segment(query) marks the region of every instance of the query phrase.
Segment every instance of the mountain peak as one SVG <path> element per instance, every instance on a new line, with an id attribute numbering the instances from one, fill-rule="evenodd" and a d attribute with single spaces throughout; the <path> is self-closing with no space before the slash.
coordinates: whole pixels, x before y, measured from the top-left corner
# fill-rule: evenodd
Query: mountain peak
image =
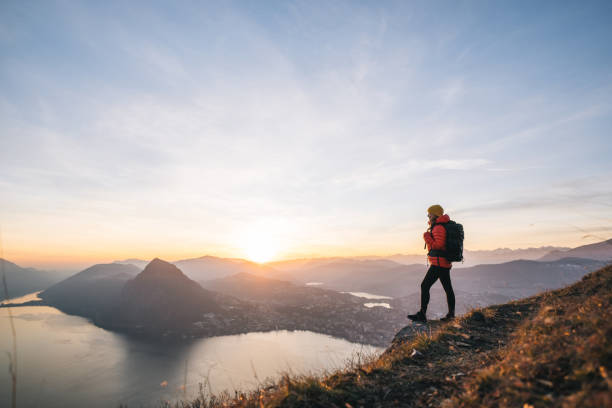
<path id="1" fill-rule="evenodd" d="M 173 264 L 163 260 L 159 258 L 155 258 L 149 262 L 144 269 L 138 276 L 142 278 L 155 277 L 182 277 L 187 278 L 178 267 Z"/>
<path id="2" fill-rule="evenodd" d="M 119 324 L 128 327 L 140 326 L 149 328 L 154 331 L 180 327 L 190 327 L 192 323 L 199 320 L 203 313 L 220 310 L 213 293 L 204 289 L 197 283 L 189 278 L 176 266 L 156 257 L 146 266 L 144 270 L 133 279 L 127 282 L 123 288 L 116 311 Z"/>

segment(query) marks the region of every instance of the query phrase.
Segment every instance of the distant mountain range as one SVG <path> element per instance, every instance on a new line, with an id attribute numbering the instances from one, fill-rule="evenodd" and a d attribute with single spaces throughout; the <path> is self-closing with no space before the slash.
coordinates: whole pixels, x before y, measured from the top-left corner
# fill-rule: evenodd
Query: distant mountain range
<path id="1" fill-rule="evenodd" d="M 48 303 L 68 313 L 92 318 L 95 322 L 102 319 L 119 300 L 123 288 L 126 283 L 138 275 L 142 271 L 137 266 L 118 264 L 99 264 L 86 269 L 58 283 L 43 291 L 39 296 Z"/>
<path id="2" fill-rule="evenodd" d="M 277 274 L 276 270 L 265 264 L 260 264 L 243 259 L 227 258 L 221 258 L 210 256 L 204 256 L 197 258 L 189 259 L 172 262 L 178 267 L 188 276 L 192 279 L 198 282 L 203 282 L 228 276 L 240 273 L 246 273 L 264 276 L 273 276 Z"/>
<path id="3" fill-rule="evenodd" d="M 519 249 L 500 248 L 492 250 L 482 250 L 478 251 L 464 250 L 464 261 L 456 266 L 461 267 L 467 267 L 482 264 L 502 263 L 520 259 L 529 260 L 536 260 L 554 251 L 566 251 L 572 249 L 565 247 L 546 246 L 542 247 Z M 348 259 L 359 261 L 366 261 L 385 260 L 392 261 L 398 264 L 409 265 L 418 264 L 425 265 L 427 261 L 427 257 L 425 251 L 421 254 L 396 254 L 385 256 L 368 256 L 344 257 L 301 259 L 273 262 L 267 265 L 282 271 L 289 271 L 306 268 Z"/>
<path id="4" fill-rule="evenodd" d="M 382 344 L 407 312 L 418 306 L 420 284 L 427 270 L 424 264 L 403 264 L 391 259 L 345 258 L 340 257 L 291 260 L 260 265 L 246 260 L 205 256 L 168 263 L 157 258 L 150 262 L 134 259 L 92 266 L 60 282 L 42 280 L 40 271 L 22 268 L 3 260 L 9 287 L 19 289 L 18 282 L 33 283 L 22 287 L 23 294 L 49 287 L 40 294 L 44 302 L 66 312 L 90 318 L 97 325 L 111 329 L 155 336 L 206 336 L 282 328 L 319 331 L 351 340 Z M 608 263 L 612 256 L 612 240 L 567 250 L 554 250 L 543 255 L 544 260 L 517 260 L 452 269 L 451 277 L 457 295 L 458 313 L 472 306 L 481 306 L 531 295 L 543 290 L 557 288 L 576 281 L 586 274 Z M 363 292 L 391 297 L 392 309 L 364 307 L 365 299 L 338 292 Z M 436 312 L 445 311 L 445 299 L 437 282 L 432 289 L 431 311 Z M 528 253 L 533 256 L 542 252 L 542 248 L 519 251 L 497 250 L 495 257 Z M 593 259 L 573 257 L 557 258 L 564 255 L 582 255 Z"/>
<path id="5" fill-rule="evenodd" d="M 330 288 L 349 291 L 358 288 L 363 280 L 371 281 L 376 276 L 381 273 L 392 274 L 394 270 L 400 269 L 405 270 L 407 269 L 422 270 L 425 265 L 403 265 L 386 259 L 372 260 L 359 260 L 353 259 L 339 258 L 321 262 L 310 262 L 304 265 L 300 268 L 293 268 L 277 274 L 277 278 L 301 283 L 324 284 Z"/>
<path id="6" fill-rule="evenodd" d="M 489 264 L 463 268 L 452 268 L 451 276 L 454 287 L 469 293 L 493 293 L 516 298 L 530 295 L 545 289 L 552 289 L 574 282 L 587 273 L 605 265 L 605 261 L 577 258 L 566 258 L 555 261 L 533 261 L 521 260 L 498 264 Z M 417 292 L 427 269 L 425 265 L 417 265 L 381 264 L 376 261 L 335 261 L 323 265 L 295 270 L 285 276 L 289 280 L 300 283 L 315 282 L 323 288 L 341 291 L 362 292 L 393 297 L 400 297 Z"/>
<path id="7" fill-rule="evenodd" d="M 8 297 L 13 298 L 22 296 L 26 294 L 42 290 L 60 281 L 66 277 L 65 273 L 54 272 L 50 271 L 42 271 L 32 268 L 23 268 L 9 261 L 0 258 L 0 279 L 2 278 L 1 273 L 4 270 L 8 291 Z M 5 293 L 0 281 L 0 301 L 5 300 Z"/>
<path id="8" fill-rule="evenodd" d="M 427 260 L 426 253 L 420 255 L 410 254 L 397 254 L 386 256 L 367 256 L 314 258 L 294 259 L 260 264 L 242 259 L 205 256 L 197 258 L 181 260 L 172 262 L 178 267 L 190 278 L 200 283 L 244 272 L 251 274 L 283 280 L 297 280 L 304 283 L 319 281 L 318 274 L 324 275 L 333 270 L 336 276 L 343 273 L 366 272 L 400 267 L 404 265 L 426 265 Z M 469 250 L 464 251 L 464 262 L 454 264 L 455 269 L 470 267 L 483 264 L 499 264 L 519 260 L 538 260 L 551 261 L 569 257 L 602 260 L 612 260 L 612 240 L 602 242 L 574 248 L 552 246 L 518 249 L 500 248 L 492 250 L 473 251 Z M 132 264 L 143 268 L 149 261 L 138 259 L 126 259 L 114 263 Z"/>
<path id="9" fill-rule="evenodd" d="M 264 278 L 264 277 L 242 272 L 231 276 L 215 280 L 204 282 L 203 286 L 210 290 L 232 296 L 239 299 L 276 306 L 280 305 L 285 306 L 308 306 L 321 303 L 322 299 L 332 297 L 338 302 L 344 302 L 348 304 L 362 304 L 363 302 L 348 294 L 339 293 L 336 291 L 303 285 L 275 279 Z"/>
<path id="10" fill-rule="evenodd" d="M 486 250 L 476 251 L 466 250 L 464 254 L 464 260 L 461 264 L 455 265 L 458 267 L 468 267 L 481 264 L 497 264 L 504 263 L 516 260 L 536 260 L 550 252 L 555 251 L 561 251 L 571 249 L 566 247 L 544 246 L 543 247 L 514 249 L 504 248 L 500 248 L 493 250 Z"/>
<path id="11" fill-rule="evenodd" d="M 295 291 L 297 288 L 309 290 L 315 288 L 302 287 L 298 287 L 290 282 L 266 278 L 245 272 L 241 272 L 236 274 L 213 280 L 203 282 L 202 285 L 206 288 L 210 290 L 222 293 L 241 299 L 258 302 L 273 303 L 281 302 L 285 303 L 300 302 L 295 297 Z"/>
<path id="12" fill-rule="evenodd" d="M 201 257 L 176 261 L 172 262 L 176 266 L 191 279 L 200 282 L 217 279 L 240 273 L 246 273 L 258 275 L 273 276 L 278 272 L 271 267 L 265 264 L 260 264 L 243 259 L 233 258 L 223 258 L 205 255 Z M 120 264 L 130 264 L 135 265 L 143 269 L 150 261 L 133 258 L 114 262 Z"/>
<path id="13" fill-rule="evenodd" d="M 473 293 L 489 292 L 502 294 L 516 299 L 526 297 L 547 290 L 556 289 L 574 283 L 589 273 L 606 265 L 607 262 L 589 259 L 577 258 L 565 258 L 553 261 L 537 261 L 521 260 L 508 262 L 503 264 L 487 265 L 480 265 L 469 268 L 458 269 L 452 272 L 456 288 Z"/>
<path id="14" fill-rule="evenodd" d="M 610 239 L 605 241 L 593 244 L 586 245 L 571 249 L 557 250 L 553 251 L 538 259 L 545 261 L 551 261 L 569 257 L 593 259 L 612 262 L 612 239 Z"/>
<path id="15" fill-rule="evenodd" d="M 74 314 L 89 318 L 98 325 L 109 328 L 129 331 L 137 329 L 150 334 L 159 334 L 167 330 L 187 329 L 205 313 L 219 313 L 222 309 L 221 304 L 226 298 L 203 288 L 197 283 L 186 276 L 174 265 L 156 258 L 144 267 L 144 271 L 134 265 L 117 263 L 95 265 L 47 289 L 39 295 L 45 302 L 67 313 Z M 233 307 L 238 303 L 231 300 L 229 304 Z"/>
<path id="16" fill-rule="evenodd" d="M 89 318 L 97 325 L 104 328 L 152 338 L 169 339 L 222 335 L 279 329 L 294 330 L 310 330 L 365 343 L 381 345 L 388 341 L 403 320 L 402 311 L 379 308 L 369 309 L 363 305 L 363 299 L 329 290 L 296 285 L 243 272 L 209 282 L 207 289 L 190 279 L 175 265 L 155 258 L 142 271 L 134 265 L 114 264 L 96 265 L 42 292 L 40 296 L 45 303 L 68 313 L 80 315 Z"/>
<path id="17" fill-rule="evenodd" d="M 141 269 L 141 270 L 145 268 L 146 266 L 150 261 L 136 258 L 128 258 L 130 259 L 112 261 L 115 264 L 119 264 L 132 265 L 136 266 Z"/>

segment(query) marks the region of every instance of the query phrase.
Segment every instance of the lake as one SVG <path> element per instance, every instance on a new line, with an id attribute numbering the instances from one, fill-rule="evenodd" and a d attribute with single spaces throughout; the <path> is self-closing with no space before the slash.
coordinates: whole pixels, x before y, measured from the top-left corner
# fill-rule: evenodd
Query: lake
<path id="1" fill-rule="evenodd" d="M 357 297 L 362 297 L 362 298 L 375 300 L 382 299 L 392 299 L 391 297 L 387 296 L 373 294 L 365 292 L 340 292 L 343 293 L 347 293 Z"/>
<path id="2" fill-rule="evenodd" d="M 17 403 L 19 407 L 66 407 L 77 406 L 100 407 L 118 407 L 120 403 L 130 407 L 157 406 L 161 400 L 173 401 L 196 397 L 200 383 L 213 392 L 254 389 L 267 378 L 278 379 L 283 371 L 295 374 L 318 373 L 343 367 L 349 359 L 362 355 L 379 354 L 384 349 L 353 343 L 326 335 L 305 331 L 277 331 L 197 339 L 184 343 L 171 345 L 146 342 L 96 327 L 84 318 L 68 315 L 54 308 L 45 306 L 11 307 L 17 332 L 18 378 L 18 396 Z M 12 348 L 8 311 L 5 307 L 0 314 L 0 401 L 10 402 L 10 378 L 8 372 L 8 353 Z"/>
<path id="3" fill-rule="evenodd" d="M 373 302 L 369 302 L 371 303 L 364 303 L 364 307 L 365 306 L 369 308 L 376 307 L 384 307 L 388 309 L 390 309 L 392 308 L 389 303 L 379 302 L 380 303 Z"/>

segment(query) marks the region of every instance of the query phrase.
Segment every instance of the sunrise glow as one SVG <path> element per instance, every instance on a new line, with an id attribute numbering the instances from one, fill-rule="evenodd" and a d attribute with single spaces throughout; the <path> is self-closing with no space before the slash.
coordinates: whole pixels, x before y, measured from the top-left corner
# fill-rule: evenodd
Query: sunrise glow
<path id="1" fill-rule="evenodd" d="M 425 209 L 439 202 L 451 217 L 466 226 L 466 248 L 481 249 L 584 245 L 612 237 L 608 203 L 612 201 L 609 126 L 611 116 L 609 15 L 582 4 L 539 4 L 525 10 L 516 2 L 414 6 L 412 2 L 254 3 L 213 2 L 169 9 L 121 2 L 104 14 L 87 2 L 76 8 L 51 2 L 42 7 L 3 1 L 0 16 L 2 59 L 0 110 L 0 213 L 5 257 L 31 267 L 74 268 L 126 258 L 244 257 L 259 262 L 295 256 L 422 254 L 422 233 L 427 227 Z M 575 21 L 575 36 L 567 21 Z"/>
<path id="2" fill-rule="evenodd" d="M 257 263 L 263 263 L 268 262 L 274 259 L 276 252 L 275 248 L 268 242 L 259 242 L 251 244 L 253 245 L 246 249 L 247 260 L 248 259 Z"/>

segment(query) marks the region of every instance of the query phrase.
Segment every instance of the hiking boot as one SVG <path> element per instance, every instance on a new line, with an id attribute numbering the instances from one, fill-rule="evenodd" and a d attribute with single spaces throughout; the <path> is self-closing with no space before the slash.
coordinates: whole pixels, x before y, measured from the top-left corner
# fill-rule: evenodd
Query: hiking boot
<path id="1" fill-rule="evenodd" d="M 448 313 L 446 316 L 440 319 L 442 321 L 449 321 L 454 319 L 455 317 L 454 313 Z"/>
<path id="2" fill-rule="evenodd" d="M 425 315 L 426 314 L 421 311 L 420 311 L 415 314 L 411 314 L 407 315 L 408 318 L 414 321 L 421 322 L 427 322 L 427 320 Z"/>

